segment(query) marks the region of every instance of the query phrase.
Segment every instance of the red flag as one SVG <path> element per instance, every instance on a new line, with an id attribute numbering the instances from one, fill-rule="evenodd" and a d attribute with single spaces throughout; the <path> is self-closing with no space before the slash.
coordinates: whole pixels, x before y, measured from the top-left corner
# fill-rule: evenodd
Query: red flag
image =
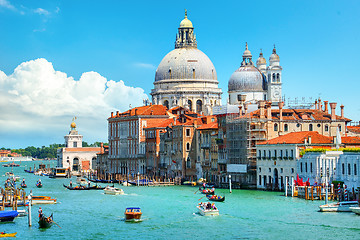
<path id="1" fill-rule="evenodd" d="M 171 161 L 174 163 L 176 163 L 176 161 L 174 160 Z"/>

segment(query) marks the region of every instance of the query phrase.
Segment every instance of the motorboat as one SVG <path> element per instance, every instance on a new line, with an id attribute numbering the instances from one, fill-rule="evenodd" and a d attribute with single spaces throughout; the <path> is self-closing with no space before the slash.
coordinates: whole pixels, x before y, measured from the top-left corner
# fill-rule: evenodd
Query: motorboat
<path id="1" fill-rule="evenodd" d="M 121 189 L 114 187 L 108 186 L 104 189 L 104 193 L 106 194 L 115 195 L 124 194 L 124 191 Z"/>
<path id="2" fill-rule="evenodd" d="M 9 233 L 1 232 L 0 234 L 0 238 L 16 237 L 17 232 L 13 233 Z"/>
<path id="3" fill-rule="evenodd" d="M 142 213 L 140 208 L 138 207 L 128 207 L 130 208 L 126 208 L 125 213 L 125 221 L 140 221 Z"/>
<path id="4" fill-rule="evenodd" d="M 350 207 L 350 210 L 355 213 L 359 215 L 360 215 L 360 207 Z"/>
<path id="5" fill-rule="evenodd" d="M 217 216 L 219 215 L 219 211 L 215 205 L 216 204 L 208 202 L 206 203 L 199 203 L 199 205 L 197 207 L 199 211 L 198 211 L 200 215 L 205 216 Z"/>
<path id="6" fill-rule="evenodd" d="M 131 184 L 126 181 L 125 181 L 121 183 L 123 184 L 121 185 L 126 186 L 131 186 Z"/>
<path id="7" fill-rule="evenodd" d="M 53 199 L 49 196 L 34 196 L 30 197 L 32 198 L 32 205 L 37 204 L 56 204 L 57 199 Z M 29 195 L 28 198 L 29 199 L 30 199 Z"/>
<path id="8" fill-rule="evenodd" d="M 27 211 L 24 209 L 18 209 L 16 210 L 18 213 L 18 217 L 22 217 L 27 215 Z"/>
<path id="9" fill-rule="evenodd" d="M 342 201 L 344 202 L 339 202 L 330 204 L 320 205 L 319 207 L 321 212 L 349 212 L 353 211 L 349 208 L 354 207 L 359 207 L 359 202 L 357 201 Z"/>

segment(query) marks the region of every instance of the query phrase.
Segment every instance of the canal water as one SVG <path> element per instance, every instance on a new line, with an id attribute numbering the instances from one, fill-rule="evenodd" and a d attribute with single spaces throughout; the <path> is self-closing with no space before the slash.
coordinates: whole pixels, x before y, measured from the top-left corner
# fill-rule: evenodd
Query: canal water
<path id="1" fill-rule="evenodd" d="M 220 216 L 206 217 L 198 215 L 196 207 L 200 201 L 205 201 L 204 195 L 198 193 L 196 187 L 183 186 L 163 187 L 120 187 L 125 191 L 125 195 L 105 195 L 102 190 L 86 191 L 71 191 L 64 188 L 63 183 L 68 184 L 70 179 L 51 179 L 47 177 L 41 177 L 24 172 L 25 165 L 33 167 L 34 162 L 21 163 L 21 167 L 14 168 L 14 173 L 25 179 L 28 186 L 27 191 L 32 190 L 34 195 L 43 195 L 57 198 L 58 204 L 41 206 L 46 215 L 53 213 L 54 220 L 60 227 L 54 225 L 50 228 L 43 230 L 38 228 L 38 205 L 34 205 L 32 210 L 33 227 L 28 227 L 28 217 L 17 217 L 13 223 L 0 223 L 0 230 L 8 233 L 17 232 L 17 239 L 360 239 L 360 217 L 352 213 L 324 213 L 318 212 L 318 205 L 324 203 L 319 201 L 307 201 L 300 199 L 288 197 L 284 197 L 282 193 L 244 190 L 233 190 L 231 195 L 227 189 L 217 189 L 215 193 L 226 196 L 225 202 L 216 204 L 220 212 Z M 143 221 L 139 223 L 127 223 L 123 221 L 125 207 L 141 207 Z M 6 178 L 4 173 L 12 168 L 0 167 L 0 172 L 2 184 Z M 35 183 L 40 177 L 44 186 L 40 189 L 36 188 Z M 77 180 L 73 178 L 73 183 Z"/>

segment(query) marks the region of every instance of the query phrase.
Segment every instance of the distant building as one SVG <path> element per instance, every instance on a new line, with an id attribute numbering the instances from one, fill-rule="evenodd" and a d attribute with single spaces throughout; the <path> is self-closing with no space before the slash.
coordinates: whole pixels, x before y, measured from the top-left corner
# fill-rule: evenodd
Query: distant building
<path id="1" fill-rule="evenodd" d="M 113 177 L 109 175 L 107 168 L 108 166 L 108 161 L 109 147 L 101 143 L 100 146 L 100 152 L 97 153 L 96 166 L 96 168 L 97 178 L 102 179 L 113 179 Z"/>
<path id="2" fill-rule="evenodd" d="M 69 134 L 64 136 L 65 140 L 65 148 L 59 148 L 57 152 L 57 166 L 59 167 L 68 168 L 70 171 L 77 172 L 92 170 L 94 170 L 94 166 L 96 165 L 96 154 L 100 151 L 100 147 L 82 147 L 82 142 L 83 136 L 78 133 L 75 122 L 72 122 L 70 126 L 71 130 L 70 130 Z"/>

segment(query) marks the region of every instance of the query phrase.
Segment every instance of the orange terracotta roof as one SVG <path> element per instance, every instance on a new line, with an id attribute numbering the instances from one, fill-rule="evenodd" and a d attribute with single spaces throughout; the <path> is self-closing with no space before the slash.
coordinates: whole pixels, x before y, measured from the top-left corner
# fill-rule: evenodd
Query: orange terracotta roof
<path id="1" fill-rule="evenodd" d="M 99 147 L 84 147 L 80 148 L 79 147 L 75 148 L 65 148 L 65 151 L 68 152 L 97 152 L 101 150 L 101 148 Z"/>
<path id="2" fill-rule="evenodd" d="M 109 118 L 123 117 L 132 116 L 136 116 L 143 115 L 141 116 L 148 115 L 168 115 L 167 109 L 165 106 L 161 105 L 149 105 L 147 106 L 136 107 L 123 112 L 124 113 L 115 114 L 111 117 Z"/>
<path id="3" fill-rule="evenodd" d="M 342 137 L 341 140 L 342 144 L 358 144 L 356 145 L 360 144 L 360 137 Z"/>
<path id="4" fill-rule="evenodd" d="M 330 114 L 320 110 L 314 109 L 283 109 L 282 113 L 283 117 L 283 120 L 331 120 L 331 116 Z M 260 111 L 259 109 L 240 117 L 241 118 L 249 117 L 256 118 L 260 118 Z M 271 109 L 271 115 L 273 120 L 279 120 L 280 118 L 280 110 L 278 109 Z M 336 120 L 344 120 L 348 122 L 352 120 L 347 118 L 343 118 L 340 116 L 336 115 Z M 265 118 L 267 118 L 267 111 L 265 108 L 264 111 Z"/>
<path id="5" fill-rule="evenodd" d="M 257 145 L 274 144 L 304 144 L 306 138 L 308 142 L 308 138 L 311 137 L 311 144 L 333 144 L 333 138 L 322 135 L 315 131 L 304 131 L 300 132 L 293 132 L 273 139 L 257 143 L 259 144 Z"/>
<path id="6" fill-rule="evenodd" d="M 200 130 L 213 129 L 218 129 L 218 125 L 217 121 L 213 121 L 215 122 L 211 122 L 207 124 L 201 125 L 203 126 L 196 128 Z"/>
<path id="7" fill-rule="evenodd" d="M 164 128 L 168 126 L 174 122 L 174 120 L 172 119 L 164 119 L 166 120 L 161 120 L 154 122 L 149 123 L 146 128 L 143 129 L 158 128 Z"/>
<path id="8" fill-rule="evenodd" d="M 358 126 L 347 126 L 347 129 L 351 132 L 355 133 L 360 134 L 360 125 L 356 125 Z"/>

